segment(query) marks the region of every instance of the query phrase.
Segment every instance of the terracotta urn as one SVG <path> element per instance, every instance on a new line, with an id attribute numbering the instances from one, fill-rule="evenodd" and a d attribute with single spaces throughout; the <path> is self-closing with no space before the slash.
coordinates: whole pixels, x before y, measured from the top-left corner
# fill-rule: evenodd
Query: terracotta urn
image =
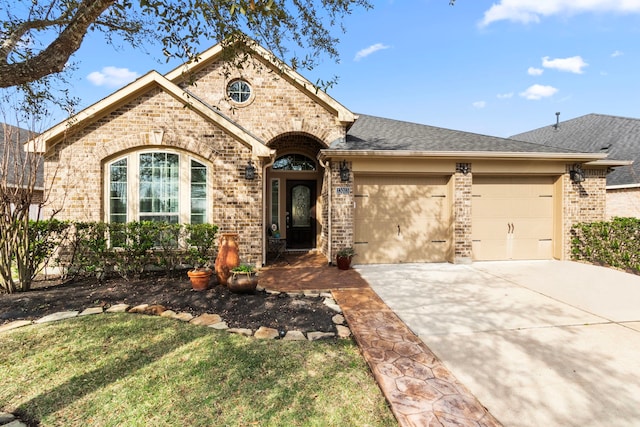
<path id="1" fill-rule="evenodd" d="M 208 269 L 197 269 L 189 271 L 187 273 L 190 279 L 192 285 L 192 289 L 197 291 L 201 291 L 205 290 L 209 288 L 209 282 L 213 272 L 212 270 L 207 268 Z"/>
<path id="2" fill-rule="evenodd" d="M 222 285 L 226 285 L 228 279 L 231 275 L 230 270 L 238 266 L 240 262 L 238 250 L 238 233 L 222 233 L 220 236 L 219 248 L 215 263 L 215 271 L 218 279 L 218 283 Z"/>

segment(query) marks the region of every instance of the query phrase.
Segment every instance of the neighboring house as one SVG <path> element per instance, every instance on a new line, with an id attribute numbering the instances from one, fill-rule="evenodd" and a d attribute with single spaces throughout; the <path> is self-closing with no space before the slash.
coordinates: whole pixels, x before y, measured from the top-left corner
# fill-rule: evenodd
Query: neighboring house
<path id="1" fill-rule="evenodd" d="M 44 178 L 42 160 L 24 151 L 24 143 L 34 136 L 34 132 L 4 123 L 0 123 L 0 185 L 4 188 L 5 184 L 9 194 L 13 193 L 12 189 L 25 188 L 33 187 L 33 197 L 30 209 L 30 219 L 37 219 L 40 213 L 39 204 L 42 204 L 44 190 L 43 186 Z M 36 166 L 36 176 L 32 177 L 31 169 Z M 35 178 L 35 182 L 31 181 Z"/>
<path id="2" fill-rule="evenodd" d="M 251 62 L 240 69 L 223 68 L 220 45 L 203 52 L 198 62 L 181 66 L 165 75 L 153 71 L 44 133 L 31 148 L 46 155 L 46 183 L 51 186 L 51 203 L 64 219 L 105 221 L 162 220 L 174 222 L 209 222 L 217 224 L 221 232 L 239 232 L 240 255 L 244 262 L 265 263 L 271 226 L 278 229 L 289 249 L 316 250 L 333 260 L 338 249 L 352 245 L 357 253 L 354 263 L 467 262 L 472 260 L 568 258 L 570 250 L 570 227 L 577 222 L 604 219 L 605 208 L 606 154 L 581 152 L 355 114 L 317 88 L 298 73 L 273 61 L 271 53 L 254 44 Z M 576 163 L 582 165 L 586 179 L 578 184 L 571 181 L 570 172 Z"/>
<path id="3" fill-rule="evenodd" d="M 640 119 L 627 118 L 597 114 L 589 114 L 583 116 L 513 136 L 512 138 L 544 145 L 588 152 L 607 154 L 609 159 L 622 161 L 629 160 L 634 163 L 616 167 L 607 177 L 607 209 L 606 214 L 607 218 L 616 217 L 635 217 L 640 218 Z"/>

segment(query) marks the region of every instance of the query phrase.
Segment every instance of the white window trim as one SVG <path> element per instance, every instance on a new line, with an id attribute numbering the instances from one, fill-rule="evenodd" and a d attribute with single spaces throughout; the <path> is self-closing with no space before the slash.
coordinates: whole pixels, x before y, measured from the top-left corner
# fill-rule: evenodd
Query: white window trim
<path id="1" fill-rule="evenodd" d="M 207 166 L 207 175 L 206 192 L 207 196 L 206 209 L 206 223 L 213 223 L 212 212 L 213 176 L 212 165 L 206 161 L 183 151 L 164 147 L 160 149 L 144 149 L 136 150 L 112 159 L 106 163 L 104 170 L 104 187 L 103 198 L 105 207 L 103 217 L 105 222 L 110 222 L 110 170 L 112 164 L 125 158 L 127 159 L 127 222 L 138 221 L 140 212 L 139 205 L 139 155 L 147 153 L 170 153 L 179 155 L 179 186 L 178 190 L 179 218 L 179 223 L 183 224 L 190 223 L 191 218 L 191 159 Z"/>

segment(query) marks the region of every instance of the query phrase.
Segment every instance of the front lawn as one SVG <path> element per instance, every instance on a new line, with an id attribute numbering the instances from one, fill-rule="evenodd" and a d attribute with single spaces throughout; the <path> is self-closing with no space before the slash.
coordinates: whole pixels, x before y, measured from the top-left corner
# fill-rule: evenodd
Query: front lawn
<path id="1" fill-rule="evenodd" d="M 18 412 L 26 420 L 39 421 L 41 426 L 177 426 L 391 426 L 397 424 L 355 344 L 351 340 L 304 342 L 257 340 L 163 318 L 128 314 L 105 314 L 77 318 L 50 324 L 29 326 L 0 334 L 0 410 Z"/>

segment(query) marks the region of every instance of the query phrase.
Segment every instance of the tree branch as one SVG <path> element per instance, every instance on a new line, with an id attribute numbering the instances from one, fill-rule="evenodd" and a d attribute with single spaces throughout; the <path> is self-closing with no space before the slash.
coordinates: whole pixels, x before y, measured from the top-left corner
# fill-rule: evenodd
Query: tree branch
<path id="1" fill-rule="evenodd" d="M 72 54 L 79 48 L 88 29 L 104 11 L 114 4 L 116 0 L 83 0 L 78 6 L 74 16 L 66 27 L 50 45 L 36 55 L 21 62 L 13 63 L 0 63 L 0 88 L 22 85 L 54 73 L 62 71 Z M 3 52 L 3 56 L 8 54 L 8 52 Z"/>

